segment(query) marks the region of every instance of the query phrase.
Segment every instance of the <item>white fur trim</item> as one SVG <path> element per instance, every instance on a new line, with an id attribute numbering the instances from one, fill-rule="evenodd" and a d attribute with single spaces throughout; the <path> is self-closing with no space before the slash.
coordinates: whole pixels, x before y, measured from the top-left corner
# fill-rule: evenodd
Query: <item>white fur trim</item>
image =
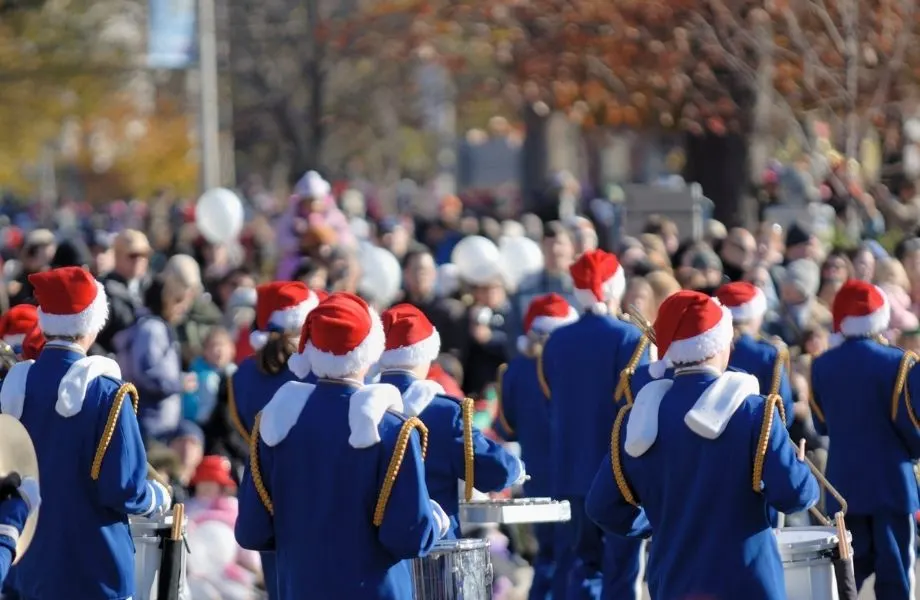
<path id="1" fill-rule="evenodd" d="M 319 298 L 314 292 L 310 291 L 309 297 L 304 301 L 292 307 L 286 309 L 274 311 L 269 318 L 269 324 L 278 328 L 286 332 L 299 332 L 303 326 L 305 320 L 308 315 L 319 303 Z"/>
<path id="2" fill-rule="evenodd" d="M 88 356 L 77 361 L 71 365 L 59 384 L 58 393 L 55 409 L 58 414 L 66 418 L 72 417 L 80 413 L 88 388 L 95 379 L 101 376 L 107 376 L 117 379 L 121 379 L 122 374 L 118 363 L 110 358 L 103 356 Z"/>
<path id="3" fill-rule="evenodd" d="M 3 337 L 3 341 L 7 344 L 12 347 L 18 347 L 22 345 L 25 339 L 26 335 L 24 334 L 10 334 Z"/>
<path id="4" fill-rule="evenodd" d="M 649 383 L 639 391 L 630 413 L 626 428 L 626 437 L 624 446 L 626 453 L 633 457 L 641 456 L 650 449 L 657 439 L 658 427 L 658 419 L 660 404 L 664 396 L 671 388 L 674 382 L 670 380 L 662 380 Z"/>
<path id="5" fill-rule="evenodd" d="M 97 295 L 91 304 L 85 309 L 79 313 L 71 315 L 60 315 L 45 313 L 40 307 L 38 311 L 39 325 L 45 336 L 77 336 L 98 334 L 103 328 L 108 318 L 109 311 L 106 293 L 102 284 L 96 281 Z"/>
<path id="6" fill-rule="evenodd" d="M 257 330 L 250 332 L 249 341 L 250 345 L 253 349 L 257 351 L 262 349 L 266 345 L 268 340 L 270 336 L 270 333 Z"/>
<path id="7" fill-rule="evenodd" d="M 840 324 L 840 333 L 845 337 L 860 337 L 873 335 L 881 333 L 888 329 L 890 321 L 890 304 L 882 291 L 884 304 L 877 310 L 867 315 L 861 316 L 852 316 L 844 318 Z"/>
<path id="8" fill-rule="evenodd" d="M 605 314 L 605 312 L 597 312 L 601 309 L 596 305 L 601 304 L 606 310 L 606 302 L 611 301 L 619 301 L 625 292 L 626 286 L 626 280 L 625 273 L 621 265 L 619 266 L 613 276 L 604 282 L 602 285 L 603 298 L 597 298 L 591 290 L 580 289 L 576 288 L 574 291 L 574 295 L 578 303 L 583 309 L 588 310 L 597 314 Z"/>
<path id="9" fill-rule="evenodd" d="M 707 331 L 687 339 L 672 342 L 663 358 L 675 365 L 700 362 L 713 356 L 730 346 L 734 335 L 732 325 L 732 318 L 730 310 L 722 306 L 722 317 L 716 326 Z"/>
<path id="10" fill-rule="evenodd" d="M 692 431 L 703 438 L 713 440 L 718 438 L 725 430 L 731 418 L 747 397 L 760 394 L 759 380 L 751 374 L 735 372 L 725 372 L 706 389 L 690 410 L 685 415 L 684 422 Z"/>
<path id="11" fill-rule="evenodd" d="M 349 444 L 355 448 L 367 448 L 375 445 L 381 441 L 378 428 L 387 410 L 392 409 L 400 413 L 404 411 L 403 400 L 397 387 L 387 384 L 369 384 L 354 393 L 350 398 L 348 416 L 350 431 Z"/>
<path id="12" fill-rule="evenodd" d="M 559 317 L 537 316 L 532 322 L 530 331 L 539 334 L 549 334 L 558 328 L 572 323 L 578 320 L 578 312 L 571 308 L 569 312 L 565 317 Z"/>
<path id="13" fill-rule="evenodd" d="M 416 380 L 402 394 L 405 414 L 410 417 L 415 416 L 419 416 L 432 401 L 436 395 L 445 394 L 445 391 L 439 383 L 429 380 Z"/>
<path id="14" fill-rule="evenodd" d="M 649 363 L 649 375 L 654 379 L 661 379 L 665 374 L 667 370 L 670 366 L 667 360 L 656 360 Z"/>
<path id="15" fill-rule="evenodd" d="M 658 349 L 656 344 L 650 342 L 648 347 L 649 357 L 650 362 L 656 362 L 659 358 L 658 353 Z"/>
<path id="16" fill-rule="evenodd" d="M 8 415 L 17 419 L 21 419 L 26 391 L 26 383 L 28 372 L 35 360 L 28 360 L 14 364 L 8 372 L 0 388 L 0 410 L 4 414 Z"/>
<path id="17" fill-rule="evenodd" d="M 304 379 L 311 371 L 311 365 L 308 356 L 304 353 L 294 353 L 289 358 L 287 365 L 290 371 L 299 379 Z"/>
<path id="18" fill-rule="evenodd" d="M 391 350 L 384 350 L 380 358 L 379 363 L 382 369 L 394 369 L 398 368 L 409 369 L 433 362 L 438 356 L 440 352 L 441 341 L 438 331 L 434 330 L 430 336 L 419 342 Z"/>
<path id="19" fill-rule="evenodd" d="M 767 310 L 767 302 L 765 294 L 758 288 L 753 299 L 740 305 L 733 307 L 728 307 L 735 322 L 740 322 L 753 320 L 763 316 Z"/>
<path id="20" fill-rule="evenodd" d="M 834 348 L 842 344 L 844 340 L 844 336 L 839 333 L 832 333 L 829 335 L 828 344 L 829 348 Z"/>
<path id="21" fill-rule="evenodd" d="M 609 312 L 609 308 L 605 302 L 599 302 L 593 293 L 589 290 L 574 289 L 573 294 L 577 304 L 587 311 L 597 314 L 606 314 Z"/>
<path id="22" fill-rule="evenodd" d="M 270 447 L 276 446 L 284 440 L 298 420 L 307 401 L 315 389 L 316 385 L 300 382 L 287 382 L 279 388 L 262 411 L 260 423 L 260 437 Z"/>
<path id="23" fill-rule="evenodd" d="M 336 355 L 332 353 L 319 350 L 309 340 L 303 353 L 296 353 L 291 356 L 288 362 L 289 369 L 300 378 L 304 378 L 312 371 L 316 376 L 338 378 L 347 376 L 369 367 L 378 361 L 385 348 L 385 336 L 379 314 L 370 306 L 368 310 L 372 321 L 370 332 L 363 342 L 355 349 L 343 355 Z"/>

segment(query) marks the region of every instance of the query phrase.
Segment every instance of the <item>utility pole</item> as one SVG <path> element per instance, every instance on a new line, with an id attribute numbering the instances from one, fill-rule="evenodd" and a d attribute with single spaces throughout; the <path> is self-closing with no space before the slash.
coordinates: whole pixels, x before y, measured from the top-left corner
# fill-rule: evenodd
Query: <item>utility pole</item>
<path id="1" fill-rule="evenodd" d="M 198 0 L 198 21 L 200 96 L 200 132 L 201 187 L 203 191 L 221 186 L 221 175 L 218 86 L 216 30 L 216 21 L 214 0 Z"/>

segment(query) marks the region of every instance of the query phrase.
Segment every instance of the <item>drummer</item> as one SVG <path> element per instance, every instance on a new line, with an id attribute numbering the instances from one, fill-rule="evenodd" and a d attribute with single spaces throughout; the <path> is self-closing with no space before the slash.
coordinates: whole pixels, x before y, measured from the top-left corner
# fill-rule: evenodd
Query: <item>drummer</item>
<path id="1" fill-rule="evenodd" d="M 413 597 L 409 559 L 425 555 L 449 528 L 449 519 L 437 503 L 431 500 L 425 482 L 422 450 L 428 433 L 418 420 L 402 417 L 403 403 L 399 391 L 389 384 L 363 385 L 363 378 L 385 349 L 384 331 L 377 313 L 355 294 L 335 293 L 319 304 L 310 314 L 303 327 L 298 352 L 291 357 L 291 366 L 304 372 L 312 370 L 319 378 L 315 385 L 291 381 L 280 388 L 255 421 L 252 433 L 251 468 L 240 489 L 240 513 L 236 525 L 236 537 L 242 547 L 259 551 L 276 550 L 279 597 L 284 600 L 299 600 L 306 597 L 316 600 L 399 600 Z"/>
<path id="2" fill-rule="evenodd" d="M 588 589 L 591 598 L 603 598 L 617 599 L 638 598 L 640 573 L 640 542 L 606 535 L 584 514 L 584 503 L 598 466 L 609 450 L 609 435 L 620 404 L 613 402 L 621 371 L 635 368 L 648 361 L 648 344 L 639 327 L 616 318 L 625 288 L 625 274 L 616 257 L 602 250 L 585 252 L 570 268 L 577 300 L 584 312 L 575 323 L 556 329 L 546 343 L 542 356 L 542 371 L 550 391 L 551 423 L 551 457 L 554 497 L 571 502 L 572 521 L 559 528 L 570 541 L 560 541 L 555 587 L 567 578 L 567 565 L 575 557 L 569 578 L 569 597 L 579 597 Z"/>
<path id="3" fill-rule="evenodd" d="M 553 293 L 534 298 L 526 311 L 523 326 L 525 334 L 518 339 L 519 354 L 508 364 L 500 367 L 498 380 L 500 391 L 495 429 L 506 440 L 520 442 L 522 458 L 528 466 L 530 478 L 523 486 L 527 497 L 552 497 L 550 451 L 547 441 L 550 437 L 550 412 L 549 399 L 537 372 L 537 360 L 547 339 L 554 329 L 578 320 L 578 314 L 561 295 Z M 540 523 L 533 526 L 538 544 L 538 553 L 533 563 L 534 573 L 529 595 L 530 600 L 545 600 L 552 597 L 552 583 L 555 564 L 555 532 L 557 525 L 552 523 Z"/>
<path id="4" fill-rule="evenodd" d="M 401 304 L 390 308 L 381 315 L 386 338 L 386 347 L 379 361 L 381 371 L 380 382 L 393 385 L 402 392 L 405 416 L 419 418 L 427 426 L 430 436 L 429 449 L 425 464 L 426 481 L 432 498 L 444 509 L 451 521 L 451 528 L 446 537 L 450 539 L 460 537 L 458 479 L 483 492 L 497 492 L 524 481 L 525 473 L 521 461 L 487 438 L 472 423 L 474 411 L 472 399 L 460 400 L 446 395 L 438 383 L 426 379 L 431 363 L 438 357 L 441 337 L 426 316 L 413 305 Z M 471 436 L 469 440 L 471 453 L 467 454 L 468 446 L 464 432 L 468 423 Z"/>
<path id="5" fill-rule="evenodd" d="M 648 567 L 649 590 L 653 600 L 681 598 L 735 598 L 749 600 L 786 600 L 783 566 L 766 512 L 767 505 L 786 513 L 802 511 L 818 503 L 819 487 L 808 466 L 799 460 L 778 414 L 779 397 L 762 398 L 756 378 L 744 373 L 726 373 L 733 334 L 731 313 L 705 294 L 683 290 L 663 301 L 653 328 L 661 354 L 675 366 L 675 379 L 658 381 L 642 387 L 633 406 L 621 410 L 613 427 L 611 447 L 598 471 L 587 500 L 587 513 L 609 534 L 645 538 L 655 529 Z"/>
<path id="6" fill-rule="evenodd" d="M 0 390 L 0 410 L 22 422 L 34 441 L 44 494 L 42 513 L 30 550 L 17 565 L 18 592 L 24 597 L 36 600 L 68 598 L 128 598 L 135 594 L 134 550 L 127 515 L 160 516 L 170 507 L 170 494 L 159 483 L 147 481 L 147 460 L 135 413 L 136 392 L 132 385 L 120 381 L 118 365 L 106 358 L 85 356 L 108 317 L 105 291 L 89 272 L 79 267 L 65 267 L 28 276 L 39 304 L 39 321 L 47 342 L 37 360 L 18 363 L 11 369 Z"/>
<path id="7" fill-rule="evenodd" d="M 38 482 L 33 478 L 24 478 L 14 494 L 0 501 L 0 588 L 4 584 L 13 561 L 16 559 L 17 545 L 26 523 L 27 518 L 39 508 L 41 500 Z"/>
<path id="8" fill-rule="evenodd" d="M 20 304 L 11 308 L 0 317 L 0 339 L 11 347 L 16 354 L 21 356 L 23 343 L 28 333 L 38 325 L 38 313 L 36 307 L 28 304 Z"/>
<path id="9" fill-rule="evenodd" d="M 851 279 L 838 291 L 832 306 L 834 330 L 842 342 L 815 359 L 812 368 L 812 418 L 819 433 L 828 435 L 830 444 L 826 470 L 827 477 L 848 503 L 847 524 L 852 533 L 855 580 L 858 587 L 874 572 L 876 598 L 887 600 L 913 599 L 916 528 L 914 514 L 920 507 L 912 460 L 920 458 L 920 431 L 910 390 L 920 390 L 920 371 L 912 367 L 905 395 L 905 372 L 916 362 L 916 356 L 881 342 L 880 334 L 889 328 L 890 307 L 883 291 L 868 283 Z M 826 500 L 829 515 L 839 509 L 836 501 L 829 496 Z"/>
<path id="10" fill-rule="evenodd" d="M 226 395 L 226 402 L 219 405 L 225 406 L 228 418 L 247 446 L 255 417 L 283 384 L 300 379 L 315 383 L 315 377 L 309 373 L 295 374 L 287 368 L 287 360 L 296 348 L 299 333 L 308 314 L 319 302 L 318 298 L 303 282 L 274 282 L 257 287 L 256 316 L 256 330 L 250 334 L 250 344 L 256 353 L 242 361 L 237 371 L 229 377 L 225 388 L 219 392 Z M 261 556 L 264 580 L 269 600 L 278 599 L 274 552 L 263 552 Z"/>

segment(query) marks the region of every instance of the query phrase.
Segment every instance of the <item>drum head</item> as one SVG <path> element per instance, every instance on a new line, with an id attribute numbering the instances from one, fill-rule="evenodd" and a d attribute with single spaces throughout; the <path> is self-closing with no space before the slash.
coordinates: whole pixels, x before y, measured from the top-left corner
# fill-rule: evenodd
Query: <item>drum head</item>
<path id="1" fill-rule="evenodd" d="M 835 548 L 838 544 L 838 537 L 836 527 L 803 527 L 801 528 L 784 528 L 775 531 L 776 539 L 781 555 L 786 558 L 812 552 L 819 552 Z"/>
<path id="2" fill-rule="evenodd" d="M 488 548 L 490 544 L 489 540 L 479 539 L 459 539 L 455 540 L 443 540 L 435 543 L 431 553 L 446 553 L 461 552 Z"/>
<path id="3" fill-rule="evenodd" d="M 31 439 L 26 429 L 18 420 L 8 415 L 0 415 L 0 476 L 5 476 L 15 472 L 22 478 L 33 477 L 37 482 L 39 478 L 39 472 L 36 453 Z M 28 517 L 22 532 L 18 539 L 15 559 L 13 564 L 17 564 L 27 550 L 34 536 L 40 508 Z"/>

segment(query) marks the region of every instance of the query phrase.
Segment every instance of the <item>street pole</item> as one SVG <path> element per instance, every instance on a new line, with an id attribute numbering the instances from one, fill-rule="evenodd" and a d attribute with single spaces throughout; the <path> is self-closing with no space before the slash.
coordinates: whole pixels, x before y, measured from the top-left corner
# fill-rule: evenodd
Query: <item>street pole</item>
<path id="1" fill-rule="evenodd" d="M 219 117 L 216 23 L 214 0 L 198 0 L 199 73 L 200 77 L 200 141 L 201 180 L 202 191 L 221 186 L 221 175 Z"/>

